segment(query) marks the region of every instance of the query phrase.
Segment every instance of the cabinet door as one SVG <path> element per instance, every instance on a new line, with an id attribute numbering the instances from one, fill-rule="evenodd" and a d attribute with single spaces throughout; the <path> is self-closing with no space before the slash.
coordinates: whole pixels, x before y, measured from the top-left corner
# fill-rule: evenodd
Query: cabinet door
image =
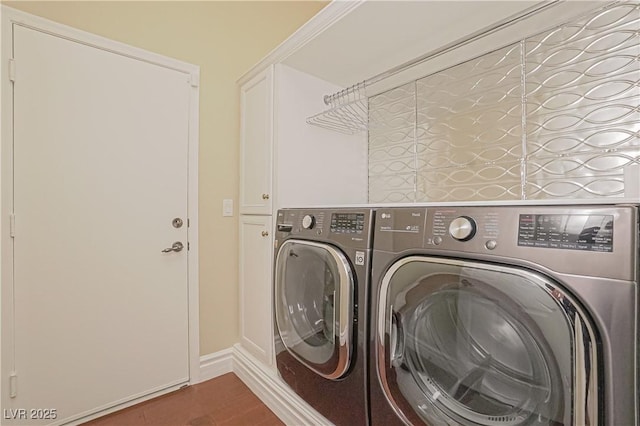
<path id="1" fill-rule="evenodd" d="M 272 214 L 272 156 L 273 134 L 273 67 L 271 66 L 241 86 L 240 93 L 241 98 L 240 189 L 240 204 L 239 208 L 241 214 Z"/>
<path id="2" fill-rule="evenodd" d="M 267 365 L 272 365 L 273 342 L 272 291 L 272 272 L 273 240 L 271 227 L 272 221 L 271 216 L 253 216 L 241 215 L 240 220 L 240 242 L 239 271 L 240 295 L 240 326 L 241 344 L 256 357 Z"/>

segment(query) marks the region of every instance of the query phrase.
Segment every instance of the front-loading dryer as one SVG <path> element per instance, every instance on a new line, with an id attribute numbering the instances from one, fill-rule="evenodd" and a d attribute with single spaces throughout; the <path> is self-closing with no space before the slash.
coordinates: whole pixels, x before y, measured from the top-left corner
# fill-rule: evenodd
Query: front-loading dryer
<path id="1" fill-rule="evenodd" d="M 593 425 L 630 426 L 638 424 L 638 206 L 589 205 L 577 206 L 519 206 L 444 206 L 377 209 L 372 266 L 371 381 L 371 424 L 376 425 L 406 424 L 496 426 L 549 425 Z"/>
<path id="2" fill-rule="evenodd" d="M 321 209 L 282 209 L 277 213 L 274 287 L 275 337 L 276 364 L 280 377 L 300 396 L 335 425 L 366 425 L 368 421 L 367 401 L 368 397 L 366 360 L 368 293 L 371 241 L 374 217 L 373 210 L 365 208 L 325 208 Z"/>

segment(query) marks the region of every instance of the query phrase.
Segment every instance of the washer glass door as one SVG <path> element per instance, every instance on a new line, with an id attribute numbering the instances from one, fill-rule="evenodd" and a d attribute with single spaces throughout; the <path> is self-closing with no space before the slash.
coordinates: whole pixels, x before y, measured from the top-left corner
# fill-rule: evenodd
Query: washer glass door
<path id="1" fill-rule="evenodd" d="M 292 239 L 284 242 L 278 252 L 276 259 L 275 290 L 275 308 L 277 328 L 283 343 L 288 352 L 309 368 L 318 374 L 329 379 L 339 379 L 349 370 L 352 347 L 354 275 L 349 262 L 343 253 L 331 245 Z"/>
<path id="2" fill-rule="evenodd" d="M 409 423 L 460 425 L 559 425 L 590 424 L 598 419 L 596 369 L 591 367 L 596 356 L 593 331 L 584 315 L 569 296 L 552 281 L 529 271 L 483 263 L 414 256 L 400 260 L 383 276 L 378 304 L 379 315 L 376 336 L 376 356 L 378 377 L 388 400 L 399 416 Z M 581 388 L 577 398 L 573 398 L 576 385 Z"/>

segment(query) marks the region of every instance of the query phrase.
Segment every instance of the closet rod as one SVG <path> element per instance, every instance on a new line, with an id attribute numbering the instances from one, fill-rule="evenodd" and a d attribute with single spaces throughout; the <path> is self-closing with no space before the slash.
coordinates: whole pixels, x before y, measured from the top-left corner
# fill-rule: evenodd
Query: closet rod
<path id="1" fill-rule="evenodd" d="M 542 4 L 533 6 L 518 14 L 505 19 L 493 25 L 487 29 L 482 29 L 463 38 L 450 43 L 440 48 L 401 64 L 356 84 L 339 91 L 331 95 L 324 95 L 324 104 L 329 105 L 343 97 L 353 93 L 358 90 L 376 83 L 399 73 L 414 66 L 418 65 L 448 52 L 454 49 L 470 43 L 480 38 L 491 34 L 525 19 L 531 15 L 539 12 L 566 0 L 553 0 Z"/>

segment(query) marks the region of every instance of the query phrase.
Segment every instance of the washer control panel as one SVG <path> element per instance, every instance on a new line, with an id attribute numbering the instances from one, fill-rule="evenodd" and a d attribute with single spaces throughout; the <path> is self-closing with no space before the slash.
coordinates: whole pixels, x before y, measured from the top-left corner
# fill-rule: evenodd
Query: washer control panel
<path id="1" fill-rule="evenodd" d="M 364 232 L 365 224 L 365 215 L 362 213 L 333 213 L 331 216 L 331 224 L 330 229 L 332 233 L 353 234 L 361 234 Z"/>
<path id="2" fill-rule="evenodd" d="M 371 245 L 375 210 L 371 209 L 352 207 L 343 208 L 290 208 L 278 210 L 275 226 L 275 247 L 287 238 L 297 238 L 313 240 L 323 242 L 329 242 L 346 247 L 369 249 Z"/>

